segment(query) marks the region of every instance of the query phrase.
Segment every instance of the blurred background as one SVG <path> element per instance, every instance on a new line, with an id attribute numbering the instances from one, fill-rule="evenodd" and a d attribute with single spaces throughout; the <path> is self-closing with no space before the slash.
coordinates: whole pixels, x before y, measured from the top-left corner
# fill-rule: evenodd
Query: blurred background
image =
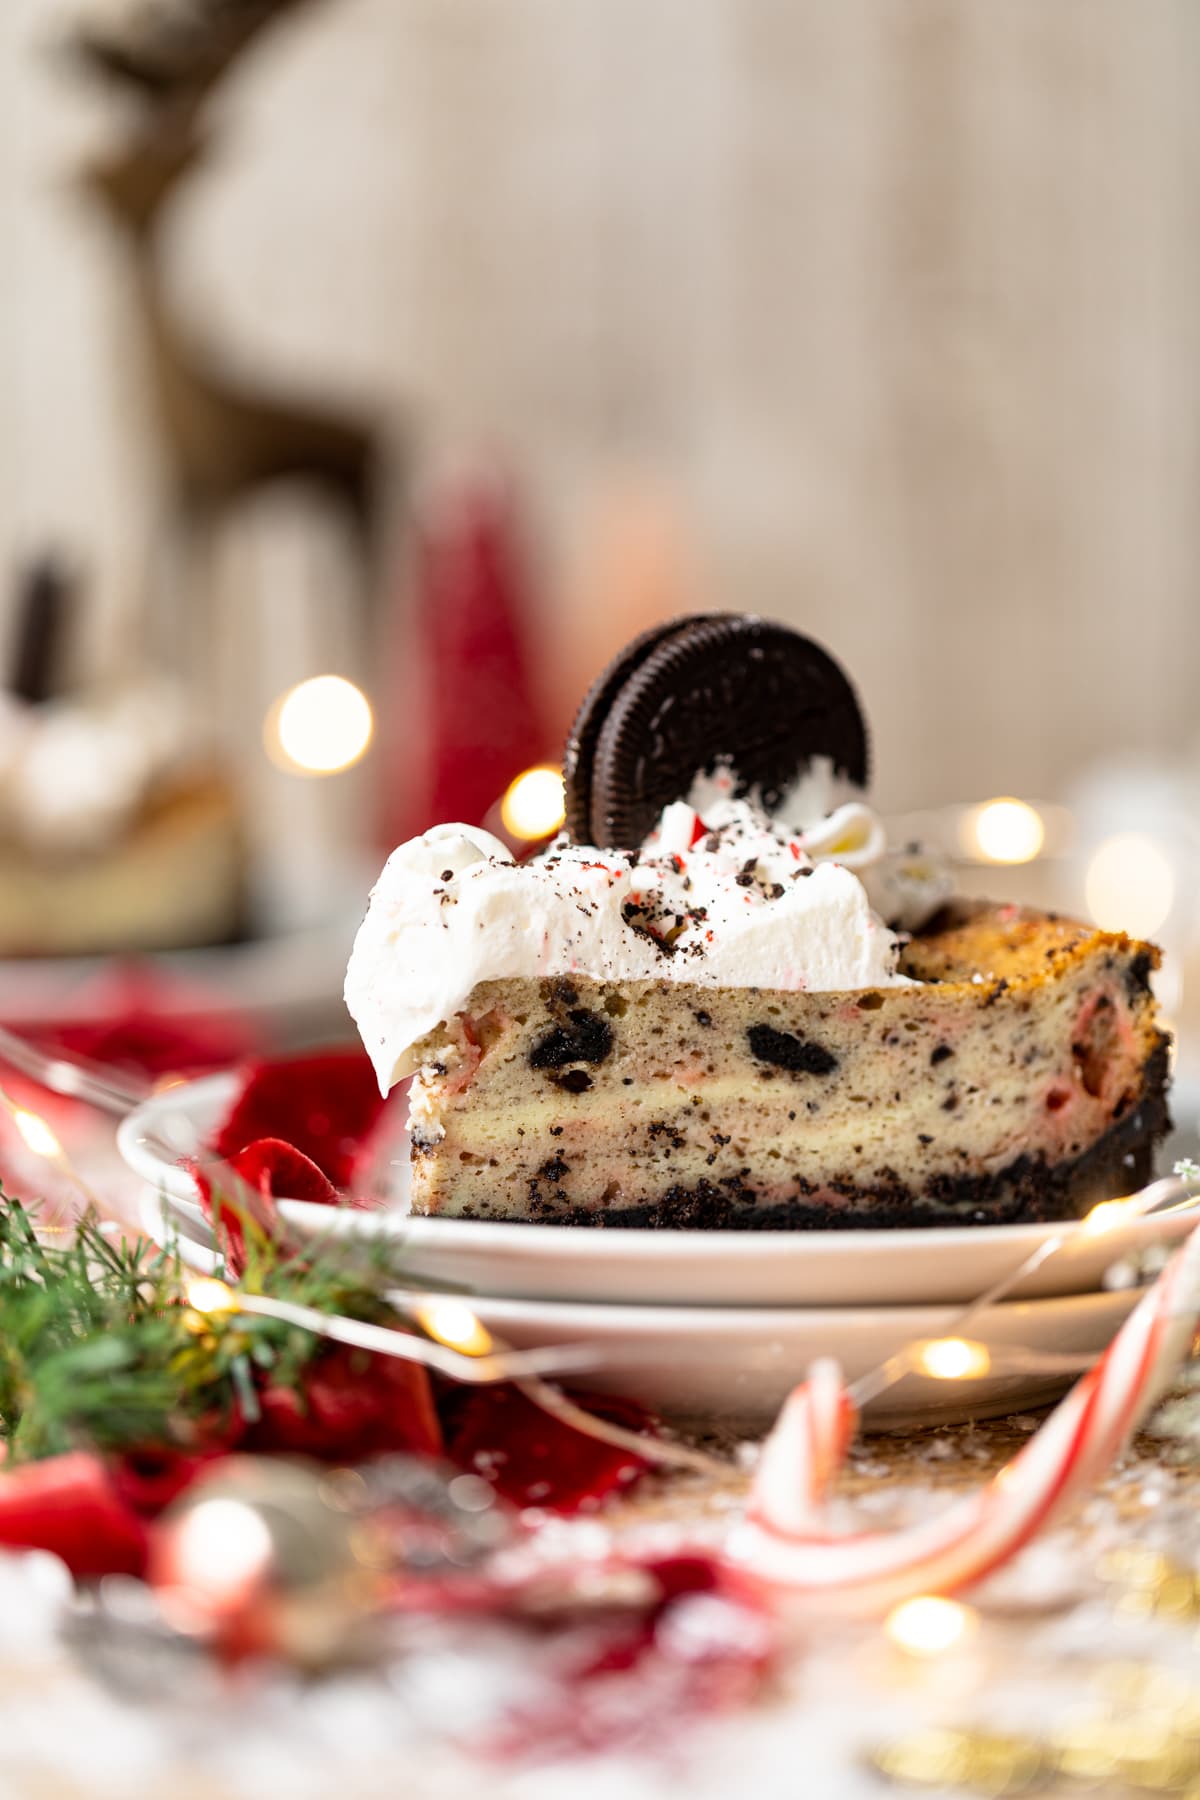
<path id="1" fill-rule="evenodd" d="M 390 844 L 440 818 L 487 819 L 518 841 L 554 824 L 554 782 L 499 800 L 522 771 L 553 763 L 579 693 L 615 647 L 660 616 L 712 606 L 758 609 L 813 633 L 850 668 L 872 723 L 879 807 L 964 865 L 964 886 L 1059 904 L 1159 938 L 1170 951 L 1162 998 L 1182 1018 L 1200 999 L 1200 605 L 1200 11 L 1188 0 L 160 0 L 9 0 L 0 11 L 0 671 L 0 1015 L 124 1054 L 139 1032 L 165 1068 L 222 1060 L 254 1040 L 344 1029 L 339 978 L 370 880 Z"/>

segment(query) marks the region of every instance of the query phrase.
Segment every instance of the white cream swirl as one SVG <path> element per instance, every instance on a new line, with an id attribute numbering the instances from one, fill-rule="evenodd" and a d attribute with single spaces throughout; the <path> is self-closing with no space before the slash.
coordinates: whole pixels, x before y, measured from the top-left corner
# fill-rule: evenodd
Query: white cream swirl
<path id="1" fill-rule="evenodd" d="M 732 782 L 705 789 L 703 815 L 689 801 L 670 804 L 640 851 L 624 853 L 558 842 L 521 865 L 490 834 L 464 826 L 442 826 L 395 850 L 376 885 L 348 965 L 344 996 L 385 1091 L 420 1062 L 420 1042 L 463 1007 L 474 986 L 485 980 L 578 974 L 608 981 L 667 979 L 701 985 L 832 991 L 907 984 L 897 970 L 898 940 L 874 912 L 859 873 L 883 855 L 885 844 L 881 821 L 861 800 L 850 800 L 802 829 L 768 817 L 752 800 L 735 798 Z"/>

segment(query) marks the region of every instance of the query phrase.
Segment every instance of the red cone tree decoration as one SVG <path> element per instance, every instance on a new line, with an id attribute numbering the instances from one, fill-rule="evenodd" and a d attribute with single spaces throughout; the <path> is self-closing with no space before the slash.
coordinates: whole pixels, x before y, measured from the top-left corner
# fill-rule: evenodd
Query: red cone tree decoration
<path id="1" fill-rule="evenodd" d="M 424 788 L 395 820 L 407 836 L 443 822 L 480 823 L 512 779 L 525 768 L 547 758 L 548 734 L 534 679 L 524 574 L 511 497 L 504 483 L 495 475 L 478 470 L 443 480 L 431 498 L 419 528 L 416 605 L 422 700 L 427 716 L 427 773 Z"/>

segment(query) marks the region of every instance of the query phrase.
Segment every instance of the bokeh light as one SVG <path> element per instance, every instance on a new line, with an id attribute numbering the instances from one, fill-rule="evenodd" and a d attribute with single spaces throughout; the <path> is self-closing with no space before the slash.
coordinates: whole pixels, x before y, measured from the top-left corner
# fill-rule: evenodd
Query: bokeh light
<path id="1" fill-rule="evenodd" d="M 892 1642 L 912 1655 L 933 1656 L 942 1654 L 958 1645 L 975 1628 L 976 1616 L 971 1609 L 953 1600 L 933 1595 L 913 1597 L 899 1604 L 887 1615 L 884 1628 Z"/>
<path id="2" fill-rule="evenodd" d="M 197 1277 L 186 1284 L 185 1293 L 188 1303 L 194 1311 L 211 1316 L 237 1311 L 237 1299 L 232 1289 L 223 1281 L 210 1277 Z"/>
<path id="3" fill-rule="evenodd" d="M 987 1346 L 975 1341 L 951 1337 L 927 1342 L 920 1347 L 916 1359 L 917 1365 L 923 1373 L 940 1380 L 953 1380 L 978 1378 L 988 1373 L 991 1366 L 991 1359 Z"/>
<path id="4" fill-rule="evenodd" d="M 1079 1228 L 1083 1235 L 1098 1236 L 1119 1229 L 1133 1218 L 1140 1216 L 1140 1209 L 1137 1196 L 1098 1202 L 1084 1217 Z"/>
<path id="5" fill-rule="evenodd" d="M 335 675 L 322 675 L 301 682 L 279 698 L 269 710 L 264 725 L 264 740 L 268 753 L 278 765 L 290 771 L 314 775 L 332 774 L 353 766 L 367 750 L 374 730 L 370 705 L 361 690 L 346 678 Z"/>
<path id="6" fill-rule="evenodd" d="M 492 1348 L 492 1338 L 482 1323 L 465 1303 L 456 1299 L 439 1297 L 416 1308 L 416 1317 L 429 1336 L 446 1346 L 468 1356 L 488 1355 Z"/>
<path id="7" fill-rule="evenodd" d="M 1004 797 L 991 800 L 972 810 L 964 817 L 961 834 L 964 849 L 970 855 L 998 864 L 1021 864 L 1034 860 L 1042 850 L 1045 840 L 1045 824 L 1037 809 L 1019 799 Z"/>
<path id="8" fill-rule="evenodd" d="M 210 1603 L 233 1598 L 249 1587 L 270 1564 L 273 1548 L 269 1528 L 256 1511 L 237 1499 L 215 1498 L 198 1503 L 183 1519 L 175 1537 L 171 1584 L 202 1597 Z"/>
<path id="9" fill-rule="evenodd" d="M 1126 932 L 1138 937 L 1151 937 L 1167 920 L 1175 900 L 1175 879 L 1171 864 L 1162 848 L 1152 839 L 1138 833 L 1122 833 L 1104 840 L 1092 855 L 1087 868 L 1085 886 L 1087 904 L 1093 920 L 1103 929 Z"/>
<path id="10" fill-rule="evenodd" d="M 559 830 L 565 818 L 564 784 L 560 769 L 543 766 L 526 770 L 511 783 L 501 802 L 501 817 L 504 828 L 513 837 L 529 842 L 551 836 Z"/>
<path id="11" fill-rule="evenodd" d="M 37 1115 L 22 1108 L 13 1108 L 12 1115 L 14 1122 L 27 1147 L 36 1155 L 49 1159 L 56 1159 L 62 1155 L 62 1149 L 58 1139 L 45 1121 Z"/>

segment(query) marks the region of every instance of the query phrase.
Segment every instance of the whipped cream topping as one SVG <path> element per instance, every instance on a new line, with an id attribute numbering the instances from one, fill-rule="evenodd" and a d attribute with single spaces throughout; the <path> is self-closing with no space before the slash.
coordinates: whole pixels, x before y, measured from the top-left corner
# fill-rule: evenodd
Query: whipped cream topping
<path id="1" fill-rule="evenodd" d="M 956 886 L 953 874 L 945 860 L 913 843 L 901 850 L 887 851 L 862 876 L 874 908 L 893 928 L 909 933 L 919 930 L 939 908 L 952 898 Z"/>
<path id="2" fill-rule="evenodd" d="M 573 845 L 560 838 L 531 860 L 517 865 L 497 838 L 463 825 L 442 826 L 397 848 L 376 883 L 349 962 L 344 995 L 384 1091 L 420 1064 L 422 1040 L 462 1009 L 475 985 L 484 980 L 579 975 L 607 981 L 666 979 L 702 985 L 832 991 L 909 984 L 897 971 L 899 940 L 874 912 L 861 874 L 885 855 L 881 821 L 860 799 L 846 800 L 825 817 L 768 817 L 753 798 L 737 798 L 732 773 L 719 771 L 692 794 L 705 802 L 702 813 L 689 799 L 668 805 L 642 848 L 630 853 Z"/>

